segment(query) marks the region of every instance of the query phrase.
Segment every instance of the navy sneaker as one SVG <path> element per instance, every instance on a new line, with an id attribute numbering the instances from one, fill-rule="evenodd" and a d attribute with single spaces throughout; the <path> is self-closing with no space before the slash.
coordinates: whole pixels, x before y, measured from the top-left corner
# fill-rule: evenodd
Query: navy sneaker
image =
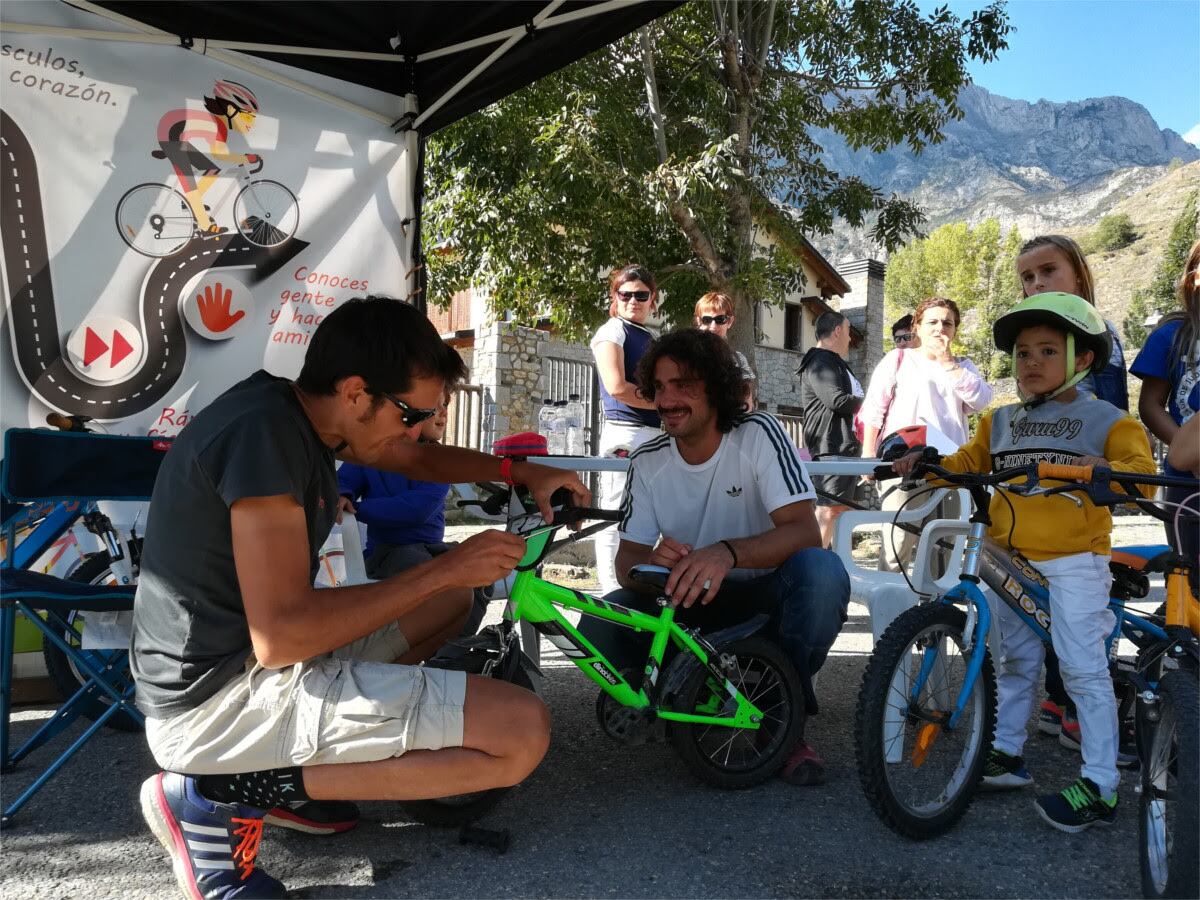
<path id="1" fill-rule="evenodd" d="M 1088 778 L 1081 777 L 1058 794 L 1047 795 L 1037 798 L 1035 805 L 1042 818 L 1055 829 L 1070 833 L 1080 832 L 1094 825 L 1111 826 L 1115 820 L 1118 800 L 1116 791 L 1108 799 L 1102 796 L 1097 785 Z"/>
<path id="2" fill-rule="evenodd" d="M 284 804 L 267 812 L 264 821 L 269 824 L 310 834 L 323 835 L 344 832 L 354 828 L 359 822 L 359 809 L 353 802 L 343 801 L 307 800 Z"/>
<path id="3" fill-rule="evenodd" d="M 984 764 L 981 786 L 982 790 L 1004 790 L 1022 788 L 1032 783 L 1033 779 L 1025 767 L 1022 756 L 1014 756 L 992 748 Z"/>
<path id="4" fill-rule="evenodd" d="M 142 783 L 140 794 L 141 811 L 152 832 L 170 855 L 176 879 L 185 897 L 195 900 L 250 900 L 254 898 L 281 898 L 287 896 L 283 884 L 254 866 L 263 829 L 263 811 L 246 806 L 211 802 L 199 794 L 193 778 L 173 773 L 158 773 Z"/>

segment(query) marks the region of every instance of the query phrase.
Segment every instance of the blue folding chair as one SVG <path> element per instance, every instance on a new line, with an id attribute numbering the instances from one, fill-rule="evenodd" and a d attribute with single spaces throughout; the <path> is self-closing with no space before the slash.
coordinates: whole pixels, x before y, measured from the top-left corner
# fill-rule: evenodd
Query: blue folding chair
<path id="1" fill-rule="evenodd" d="M 74 612 L 119 612 L 133 609 L 135 585 L 89 585 L 30 570 L 46 550 L 83 518 L 104 522 L 95 505 L 100 500 L 148 500 L 162 459 L 171 442 L 158 439 L 30 429 L 9 429 L 4 436 L 4 456 L 0 474 L 1 513 L 6 540 L 5 558 L 0 565 L 0 771 L 10 772 L 20 761 L 71 726 L 81 716 L 102 709 L 83 733 L 56 757 L 21 794 L 4 808 L 0 825 L 8 825 L 17 811 L 112 717 L 122 713 L 141 726 L 145 719 L 132 703 L 134 690 L 127 650 L 89 652 L 63 638 L 70 633 L 68 622 Z M 20 747 L 10 753 L 10 723 L 16 614 L 22 614 L 69 659 L 83 679 L 80 688 Z M 116 552 L 111 526 L 107 526 L 108 545 Z"/>

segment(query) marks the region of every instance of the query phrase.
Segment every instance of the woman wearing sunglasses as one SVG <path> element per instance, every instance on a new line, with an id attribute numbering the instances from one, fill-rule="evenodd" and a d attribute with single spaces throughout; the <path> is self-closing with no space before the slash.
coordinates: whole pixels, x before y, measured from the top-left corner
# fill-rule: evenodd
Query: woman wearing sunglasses
<path id="1" fill-rule="evenodd" d="M 609 320 L 594 334 L 590 345 L 595 358 L 604 413 L 598 450 L 599 455 L 606 457 L 626 456 L 644 442 L 659 433 L 660 421 L 654 405 L 640 394 L 635 383 L 637 364 L 655 337 L 645 324 L 655 310 L 657 295 L 655 278 L 649 270 L 636 263 L 616 269 L 610 276 Z M 614 527 L 597 533 L 594 543 L 601 591 L 605 594 L 620 588 L 614 568 L 619 536 Z M 624 491 L 626 475 L 621 473 L 600 473 L 597 505 L 606 509 L 617 509 Z"/>
<path id="2" fill-rule="evenodd" d="M 694 309 L 694 319 L 695 327 L 701 330 L 710 331 L 725 339 L 733 325 L 735 317 L 733 300 L 726 294 L 718 292 L 710 292 L 703 295 L 697 302 Z M 734 356 L 741 371 L 744 382 L 744 403 L 747 410 L 754 409 L 753 384 L 756 377 L 745 356 L 740 351 L 734 350 Z"/>

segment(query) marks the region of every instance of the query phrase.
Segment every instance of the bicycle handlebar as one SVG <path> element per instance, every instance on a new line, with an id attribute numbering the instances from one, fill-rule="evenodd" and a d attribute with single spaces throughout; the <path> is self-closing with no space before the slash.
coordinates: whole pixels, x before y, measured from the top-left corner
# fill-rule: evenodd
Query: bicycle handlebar
<path id="1" fill-rule="evenodd" d="M 573 495 L 566 488 L 560 488 L 550 498 L 551 505 L 555 512 L 554 525 L 561 525 L 588 520 L 618 522 L 623 514 L 618 510 L 607 510 L 589 507 L 574 507 L 570 502 Z M 477 487 L 489 495 L 482 500 L 461 500 L 456 504 L 460 507 L 478 506 L 485 512 L 495 516 L 503 513 L 509 505 L 512 493 L 516 492 L 526 508 L 530 505 L 524 502 L 529 496 L 527 489 L 519 485 L 511 488 L 492 482 L 476 482 Z"/>
<path id="2" fill-rule="evenodd" d="M 256 174 L 262 171 L 265 163 L 263 157 L 260 155 L 255 154 L 257 161 L 255 166 L 249 170 L 249 174 Z"/>
<path id="3" fill-rule="evenodd" d="M 1086 466 L 1066 465 L 1043 463 L 1037 463 L 1037 474 L 1040 479 L 1071 481 L 1092 482 L 1094 467 L 1090 465 Z"/>

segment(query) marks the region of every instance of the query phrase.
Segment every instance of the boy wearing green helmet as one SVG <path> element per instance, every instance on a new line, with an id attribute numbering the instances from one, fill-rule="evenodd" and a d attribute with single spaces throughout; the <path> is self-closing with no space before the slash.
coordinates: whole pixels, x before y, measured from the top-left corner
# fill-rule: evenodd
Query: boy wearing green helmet
<path id="1" fill-rule="evenodd" d="M 1117 803 L 1118 716 L 1104 642 L 1116 623 L 1108 608 L 1111 517 L 1107 507 L 1098 507 L 1078 495 L 1024 496 L 996 492 L 990 505 L 991 539 L 1024 555 L 1048 579 L 1052 626 L 1051 635 L 1068 695 L 1077 707 L 1082 737 L 1081 777 L 1061 792 L 1036 798 L 1035 806 L 1043 819 L 1058 830 L 1073 832 L 1114 821 Z M 996 348 L 1011 354 L 1022 402 L 986 411 L 972 440 L 939 463 L 950 471 L 983 473 L 1037 462 L 1104 467 L 1150 474 L 1156 471 L 1145 431 L 1138 422 L 1112 404 L 1079 392 L 1075 386 L 1091 371 L 1108 363 L 1111 338 L 1100 314 L 1082 298 L 1067 293 L 1046 293 L 1026 298 L 994 323 Z M 991 603 L 1001 629 L 1001 642 L 996 735 L 984 772 L 984 788 L 1017 788 L 1033 783 L 1021 755 L 1034 705 L 1045 645 L 1003 602 Z M 908 475 L 921 455 L 912 452 L 893 465 L 898 474 Z"/>

